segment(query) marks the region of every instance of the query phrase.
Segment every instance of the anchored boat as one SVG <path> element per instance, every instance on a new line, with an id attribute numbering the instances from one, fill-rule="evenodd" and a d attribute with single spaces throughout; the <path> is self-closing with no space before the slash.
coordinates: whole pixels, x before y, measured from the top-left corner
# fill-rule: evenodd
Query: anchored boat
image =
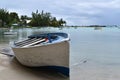
<path id="1" fill-rule="evenodd" d="M 11 31 L 7 32 L 4 32 L 4 35 L 16 35 L 18 33 L 16 32 Z"/>
<path id="2" fill-rule="evenodd" d="M 43 34 L 39 34 L 28 36 L 28 39 L 21 41 L 15 42 L 12 46 L 13 51 L 18 61 L 22 64 L 26 66 L 33 67 L 46 67 L 50 69 L 55 69 L 55 70 L 60 72 L 68 76 L 69 76 L 69 38 L 68 34 L 64 33 L 47 33 Z"/>
<path id="3" fill-rule="evenodd" d="M 14 35 L 19 34 L 15 31 L 13 31 L 13 27 L 12 27 L 9 29 L 10 30 L 3 33 L 5 35 Z"/>

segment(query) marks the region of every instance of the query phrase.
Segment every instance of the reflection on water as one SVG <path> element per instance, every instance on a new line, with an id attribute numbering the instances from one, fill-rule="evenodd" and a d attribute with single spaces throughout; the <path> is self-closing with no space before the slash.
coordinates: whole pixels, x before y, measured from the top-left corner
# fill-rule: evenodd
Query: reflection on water
<path id="1" fill-rule="evenodd" d="M 65 32 L 70 34 L 71 41 L 70 42 L 70 56 L 71 76 L 71 80 L 92 80 L 99 80 L 97 79 L 104 80 L 119 80 L 120 78 L 120 68 L 119 70 L 120 64 L 120 48 L 119 50 L 120 44 L 120 29 L 116 27 L 106 27 L 100 28 L 102 27 L 97 28 L 91 27 L 93 28 L 87 27 L 88 28 L 83 27 L 79 27 L 73 28 L 74 27 L 66 28 L 52 28 L 46 27 L 48 28 L 32 28 L 14 29 L 20 34 L 16 35 L 4 35 L 0 34 L 0 43 L 8 44 L 10 41 L 14 41 L 18 40 L 23 39 L 32 34 L 37 34 L 47 32 Z"/>

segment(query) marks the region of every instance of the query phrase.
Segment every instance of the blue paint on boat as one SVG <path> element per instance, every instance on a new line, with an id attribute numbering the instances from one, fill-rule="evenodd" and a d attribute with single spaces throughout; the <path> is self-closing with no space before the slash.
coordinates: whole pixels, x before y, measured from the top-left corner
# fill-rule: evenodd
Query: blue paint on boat
<path id="1" fill-rule="evenodd" d="M 48 39 L 50 43 L 52 42 L 51 37 L 51 35 L 49 34 L 47 34 Z"/>
<path id="2" fill-rule="evenodd" d="M 39 70 L 45 70 L 43 71 L 47 70 L 50 71 L 54 71 L 62 74 L 68 77 L 69 77 L 69 68 L 68 67 L 58 66 L 41 66 L 37 67 L 28 67 L 31 68 L 38 71 Z M 25 66 L 27 67 L 29 66 Z"/>
<path id="3" fill-rule="evenodd" d="M 60 66 L 45 66 L 42 68 L 44 68 L 56 71 L 63 74 L 64 75 L 68 76 L 69 78 L 69 68 Z"/>

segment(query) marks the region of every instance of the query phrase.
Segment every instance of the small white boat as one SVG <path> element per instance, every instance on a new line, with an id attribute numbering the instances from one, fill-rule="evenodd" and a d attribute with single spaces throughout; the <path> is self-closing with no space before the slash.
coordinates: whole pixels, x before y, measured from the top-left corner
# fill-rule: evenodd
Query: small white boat
<path id="1" fill-rule="evenodd" d="M 3 33 L 5 35 L 16 35 L 17 33 L 17 32 L 12 30 L 11 28 L 10 30 Z"/>
<path id="2" fill-rule="evenodd" d="M 69 76 L 69 38 L 68 34 L 64 33 L 44 33 L 46 34 L 41 34 L 33 35 L 29 36 L 28 39 L 22 41 L 14 42 L 16 43 L 12 44 L 12 48 L 15 55 L 15 56 L 20 63 L 26 66 L 31 67 L 38 67 L 42 66 L 43 68 L 43 66 L 51 69 L 54 69 L 68 76 Z"/>
<path id="3" fill-rule="evenodd" d="M 18 33 L 16 32 L 11 31 L 7 32 L 4 32 L 4 35 L 16 35 Z"/>

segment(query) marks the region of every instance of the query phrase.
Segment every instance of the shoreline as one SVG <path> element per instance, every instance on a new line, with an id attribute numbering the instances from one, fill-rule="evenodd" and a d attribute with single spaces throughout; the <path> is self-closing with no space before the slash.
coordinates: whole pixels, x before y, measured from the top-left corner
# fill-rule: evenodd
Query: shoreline
<path id="1" fill-rule="evenodd" d="M 7 28 L 1 27 L 0 30 L 4 30 L 3 29 L 5 30 L 10 28 Z"/>

